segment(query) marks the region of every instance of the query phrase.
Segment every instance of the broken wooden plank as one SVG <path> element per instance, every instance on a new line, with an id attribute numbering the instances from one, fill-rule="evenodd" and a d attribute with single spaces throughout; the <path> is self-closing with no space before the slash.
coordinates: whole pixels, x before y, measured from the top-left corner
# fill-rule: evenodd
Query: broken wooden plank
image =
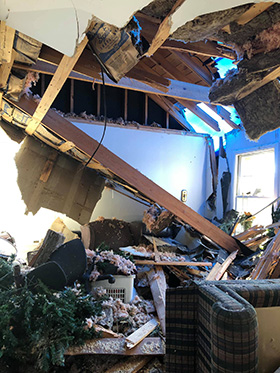
<path id="1" fill-rule="evenodd" d="M 125 339 L 127 348 L 130 349 L 134 348 L 137 345 L 154 330 L 158 326 L 158 322 L 154 319 L 152 319 L 146 323 L 141 327 L 134 332 Z"/>
<path id="2" fill-rule="evenodd" d="M 165 275 L 162 269 L 162 267 L 158 267 L 154 270 L 149 270 L 151 271 L 147 272 L 147 276 L 149 281 L 150 288 L 153 298 L 158 317 L 161 327 L 164 336 L 166 334 L 165 309 L 166 303 L 165 298 L 166 300 L 166 280 Z"/>
<path id="3" fill-rule="evenodd" d="M 112 331 L 112 330 L 104 328 L 103 326 L 99 325 L 94 325 L 94 330 L 95 328 L 96 332 L 100 333 L 102 338 L 122 338 L 123 336 Z"/>
<path id="4" fill-rule="evenodd" d="M 178 268 L 174 266 L 170 266 L 168 267 L 171 272 L 181 281 L 189 280 L 190 278 L 186 273 L 178 269 Z"/>
<path id="5" fill-rule="evenodd" d="M 158 337 L 148 337 L 141 341 L 135 348 L 129 349 L 126 348 L 126 341 L 125 336 L 121 338 L 106 338 L 96 339 L 86 342 L 84 345 L 70 348 L 65 352 L 65 355 L 72 355 L 97 354 L 101 354 L 126 355 L 130 356 L 139 355 L 165 355 L 165 345 L 162 339 Z"/>
<path id="6" fill-rule="evenodd" d="M 238 251 L 234 251 L 226 258 L 222 264 L 221 264 L 217 262 L 212 269 L 208 275 L 207 274 L 206 280 L 220 280 L 229 267 L 236 257 L 238 253 Z"/>
<path id="7" fill-rule="evenodd" d="M 149 56 L 153 55 L 158 49 L 166 40 L 169 36 L 171 32 L 171 23 L 172 25 L 171 17 L 184 2 L 186 0 L 177 0 L 168 14 L 164 19 L 159 26 L 158 30 L 151 43 L 148 51 L 147 54 Z"/>
<path id="8" fill-rule="evenodd" d="M 152 358 L 151 356 L 140 357 L 138 356 L 136 357 L 130 357 L 123 361 L 118 362 L 118 363 L 111 368 L 105 371 L 105 373 L 136 373 L 146 365 L 147 365 Z"/>
<path id="9" fill-rule="evenodd" d="M 210 57 L 218 57 L 227 58 L 232 60 L 236 60 L 236 55 L 235 51 L 225 47 L 221 46 L 215 42 L 208 40 L 207 41 L 191 42 L 186 43 L 186 42 L 174 40 L 166 40 L 160 49 L 165 49 L 172 50 L 180 52 L 187 52 L 199 55 Z"/>
<path id="10" fill-rule="evenodd" d="M 221 230 L 216 226 L 180 201 L 176 198 L 118 157 L 101 144 L 98 151 L 95 155 L 95 160 L 99 162 L 111 172 L 125 181 L 128 185 L 132 186 L 146 197 L 163 207 L 183 221 L 213 241 L 230 252 L 240 249 L 238 241 Z M 43 123 L 44 127 L 52 131 L 66 141 L 71 141 L 75 143 L 77 149 L 82 151 L 89 156 L 98 145 L 98 142 L 80 130 L 71 123 L 50 109 L 44 118 Z M 27 97 L 21 97 L 20 102 L 15 102 L 5 99 L 9 104 L 16 107 L 30 115 L 34 113 L 37 105 L 34 101 Z"/>
<path id="11" fill-rule="evenodd" d="M 261 225 L 256 225 L 250 228 L 245 231 L 235 235 L 234 237 L 241 241 L 248 240 L 248 239 L 256 236 L 265 232 L 267 230 Z"/>
<path id="12" fill-rule="evenodd" d="M 56 70 L 54 75 L 43 96 L 25 130 L 28 134 L 32 135 L 50 108 L 52 104 L 65 82 L 87 44 L 88 40 L 86 36 L 83 40 L 78 46 L 74 56 L 70 57 L 64 55 Z"/>
<path id="13" fill-rule="evenodd" d="M 48 261 L 48 260 L 50 256 L 59 246 L 63 244 L 65 238 L 63 234 L 55 232 L 55 231 L 49 229 L 44 239 L 42 244 L 39 249 L 36 255 L 32 257 L 31 262 L 30 260 L 29 266 L 37 267 L 38 266 Z"/>
<path id="14" fill-rule="evenodd" d="M 273 263 L 276 265 L 279 258 L 280 252 L 280 232 L 278 232 L 278 233 L 267 246 L 263 254 L 259 260 L 257 264 L 253 270 L 250 276 L 250 279 L 265 279 L 270 271 L 272 270 L 272 267 Z"/>
<path id="15" fill-rule="evenodd" d="M 192 261 L 194 262 L 186 261 L 160 261 L 156 262 L 151 260 L 135 260 L 135 264 L 138 265 L 149 265 L 164 266 L 168 265 L 173 266 L 198 266 L 196 267 L 205 266 L 211 266 L 213 265 L 212 262 L 198 262 Z"/>
<path id="16" fill-rule="evenodd" d="M 280 276 L 280 259 L 273 270 L 272 274 L 270 276 L 271 279 L 278 279 Z"/>

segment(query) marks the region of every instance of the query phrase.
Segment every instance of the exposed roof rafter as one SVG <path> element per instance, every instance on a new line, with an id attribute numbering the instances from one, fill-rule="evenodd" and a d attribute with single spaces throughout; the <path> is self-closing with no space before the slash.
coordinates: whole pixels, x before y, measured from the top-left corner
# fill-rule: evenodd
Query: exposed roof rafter
<path id="1" fill-rule="evenodd" d="M 220 129 L 217 121 L 215 120 L 199 107 L 197 105 L 195 102 L 179 99 L 178 101 L 184 106 L 188 109 L 214 130 L 218 132 L 220 131 Z"/>

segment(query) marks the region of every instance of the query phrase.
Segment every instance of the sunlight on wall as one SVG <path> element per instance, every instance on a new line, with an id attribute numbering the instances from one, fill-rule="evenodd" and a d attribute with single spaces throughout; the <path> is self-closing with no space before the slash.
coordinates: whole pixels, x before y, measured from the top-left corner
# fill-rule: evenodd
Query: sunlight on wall
<path id="1" fill-rule="evenodd" d="M 17 182 L 17 169 L 15 164 L 14 157 L 21 145 L 16 142 L 11 140 L 7 134 L 0 128 L 0 171 L 1 175 L 0 192 L 0 204 L 1 208 L 0 221 L 0 231 L 7 231 L 14 237 L 19 254 L 25 260 L 26 252 L 35 247 L 45 236 L 47 231 L 53 222 L 57 217 L 61 217 L 65 221 L 65 215 L 46 209 L 41 208 L 35 216 L 31 213 L 25 214 L 26 207 L 21 195 Z M 67 226 L 74 230 L 75 222 L 67 218 Z"/>

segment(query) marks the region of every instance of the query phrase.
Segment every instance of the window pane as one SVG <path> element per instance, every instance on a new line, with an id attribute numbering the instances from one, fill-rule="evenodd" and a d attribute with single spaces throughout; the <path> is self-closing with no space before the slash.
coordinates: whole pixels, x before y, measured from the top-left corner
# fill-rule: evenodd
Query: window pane
<path id="1" fill-rule="evenodd" d="M 247 154 L 238 156 L 238 171 L 237 194 L 239 196 L 248 196 L 265 197 L 269 197 L 274 195 L 274 176 L 275 172 L 274 155 L 274 149 L 270 150 Z"/>

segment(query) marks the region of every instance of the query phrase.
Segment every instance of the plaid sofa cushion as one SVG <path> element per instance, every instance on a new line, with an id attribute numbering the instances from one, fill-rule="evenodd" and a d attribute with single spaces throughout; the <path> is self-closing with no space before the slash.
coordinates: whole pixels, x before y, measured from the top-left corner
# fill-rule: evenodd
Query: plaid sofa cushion
<path id="1" fill-rule="evenodd" d="M 280 280 L 253 280 L 251 281 L 211 281 L 191 282 L 184 288 L 168 289 L 166 296 L 166 324 L 167 328 L 166 341 L 166 372 L 223 372 L 227 373 L 236 372 L 257 372 L 257 353 L 258 331 L 255 307 L 280 306 Z"/>

